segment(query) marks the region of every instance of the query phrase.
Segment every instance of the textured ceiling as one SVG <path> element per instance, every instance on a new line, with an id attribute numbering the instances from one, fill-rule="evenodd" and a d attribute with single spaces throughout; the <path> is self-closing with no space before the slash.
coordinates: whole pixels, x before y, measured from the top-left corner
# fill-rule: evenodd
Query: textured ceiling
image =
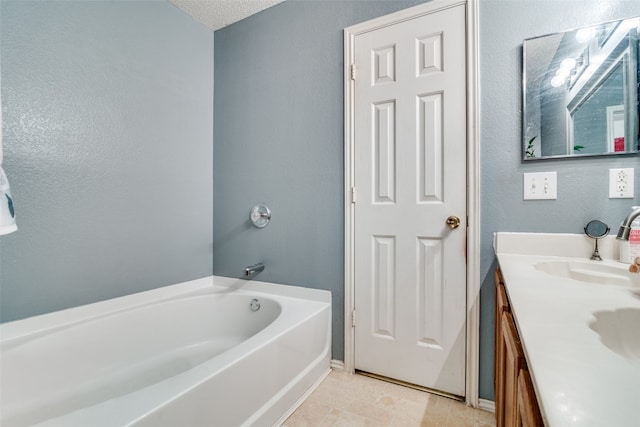
<path id="1" fill-rule="evenodd" d="M 176 6 L 184 11 L 198 21 L 215 31 L 216 30 L 231 24 L 279 3 L 285 0 L 169 0 Z"/>

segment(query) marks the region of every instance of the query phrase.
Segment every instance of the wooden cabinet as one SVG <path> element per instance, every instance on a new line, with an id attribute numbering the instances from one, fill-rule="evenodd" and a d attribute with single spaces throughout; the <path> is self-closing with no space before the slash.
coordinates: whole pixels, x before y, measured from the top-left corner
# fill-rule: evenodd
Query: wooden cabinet
<path id="1" fill-rule="evenodd" d="M 502 375 L 504 368 L 504 344 L 502 328 L 502 314 L 510 312 L 504 284 L 499 270 L 495 270 L 495 316 L 494 339 L 494 382 L 496 413 L 496 421 L 497 427 L 504 427 L 504 411 L 497 408 L 505 408 L 504 399 L 504 379 Z"/>
<path id="2" fill-rule="evenodd" d="M 503 312 L 501 322 L 503 347 L 502 348 L 502 356 L 503 362 L 501 374 L 503 386 L 504 422 L 504 426 L 517 426 L 518 396 L 518 376 L 520 372 L 526 365 L 524 354 L 511 312 Z"/>
<path id="3" fill-rule="evenodd" d="M 522 346 L 510 308 L 503 279 L 499 270 L 496 270 L 495 279 L 495 341 L 494 345 L 495 355 L 495 374 L 494 381 L 495 387 L 496 421 L 497 427 L 512 427 L 516 426 L 541 427 L 545 424 L 543 424 L 532 383 L 528 370 Z"/>
<path id="4" fill-rule="evenodd" d="M 532 381 L 528 371 L 526 368 L 521 369 L 518 376 L 517 397 L 517 404 L 518 408 L 516 422 L 516 426 L 531 427 L 536 427 L 544 425 L 539 409 Z"/>

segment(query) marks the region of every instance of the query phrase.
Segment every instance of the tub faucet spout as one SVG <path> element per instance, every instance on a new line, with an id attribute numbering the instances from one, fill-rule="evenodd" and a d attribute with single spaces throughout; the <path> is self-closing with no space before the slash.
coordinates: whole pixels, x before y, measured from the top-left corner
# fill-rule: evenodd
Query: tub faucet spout
<path id="1" fill-rule="evenodd" d="M 264 270 L 264 268 L 265 268 L 263 263 L 258 263 L 256 264 L 251 266 L 245 267 L 244 272 L 247 277 L 260 272 Z"/>
<path id="2" fill-rule="evenodd" d="M 629 236 L 632 222 L 640 215 L 640 207 L 636 207 L 636 208 L 632 210 L 630 214 L 623 220 L 621 224 L 616 238 L 619 240 L 629 240 Z"/>

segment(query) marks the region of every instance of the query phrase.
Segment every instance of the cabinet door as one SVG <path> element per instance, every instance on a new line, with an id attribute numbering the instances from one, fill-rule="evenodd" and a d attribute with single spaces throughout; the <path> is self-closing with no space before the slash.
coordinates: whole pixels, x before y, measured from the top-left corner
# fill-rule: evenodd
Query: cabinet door
<path id="1" fill-rule="evenodd" d="M 501 325 L 504 344 L 502 358 L 504 362 L 503 372 L 504 374 L 504 393 L 503 397 L 504 417 L 504 426 L 507 427 L 517 426 L 517 418 L 518 406 L 517 395 L 518 389 L 517 385 L 518 379 L 518 375 L 521 369 L 525 368 L 526 364 L 523 351 L 511 312 L 503 312 Z"/>
<path id="2" fill-rule="evenodd" d="M 495 318 L 494 341 L 494 388 L 496 408 L 496 421 L 497 427 L 504 426 L 504 370 L 504 343 L 501 320 L 503 312 L 509 312 L 509 307 L 504 284 L 500 270 L 496 268 L 495 275 Z"/>
<path id="3" fill-rule="evenodd" d="M 537 401 L 531 378 L 527 369 L 521 369 L 518 375 L 517 392 L 518 413 L 517 414 L 517 425 L 524 427 L 543 427 L 544 425 Z"/>

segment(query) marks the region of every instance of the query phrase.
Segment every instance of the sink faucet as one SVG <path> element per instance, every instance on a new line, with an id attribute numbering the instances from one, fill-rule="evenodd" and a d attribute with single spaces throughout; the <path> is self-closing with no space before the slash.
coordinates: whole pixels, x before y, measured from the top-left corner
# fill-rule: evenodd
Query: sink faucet
<path id="1" fill-rule="evenodd" d="M 629 236 L 632 222 L 640 215 L 640 208 L 636 207 L 636 208 L 632 210 L 630 214 L 623 220 L 621 224 L 616 238 L 619 240 L 629 240 Z"/>

